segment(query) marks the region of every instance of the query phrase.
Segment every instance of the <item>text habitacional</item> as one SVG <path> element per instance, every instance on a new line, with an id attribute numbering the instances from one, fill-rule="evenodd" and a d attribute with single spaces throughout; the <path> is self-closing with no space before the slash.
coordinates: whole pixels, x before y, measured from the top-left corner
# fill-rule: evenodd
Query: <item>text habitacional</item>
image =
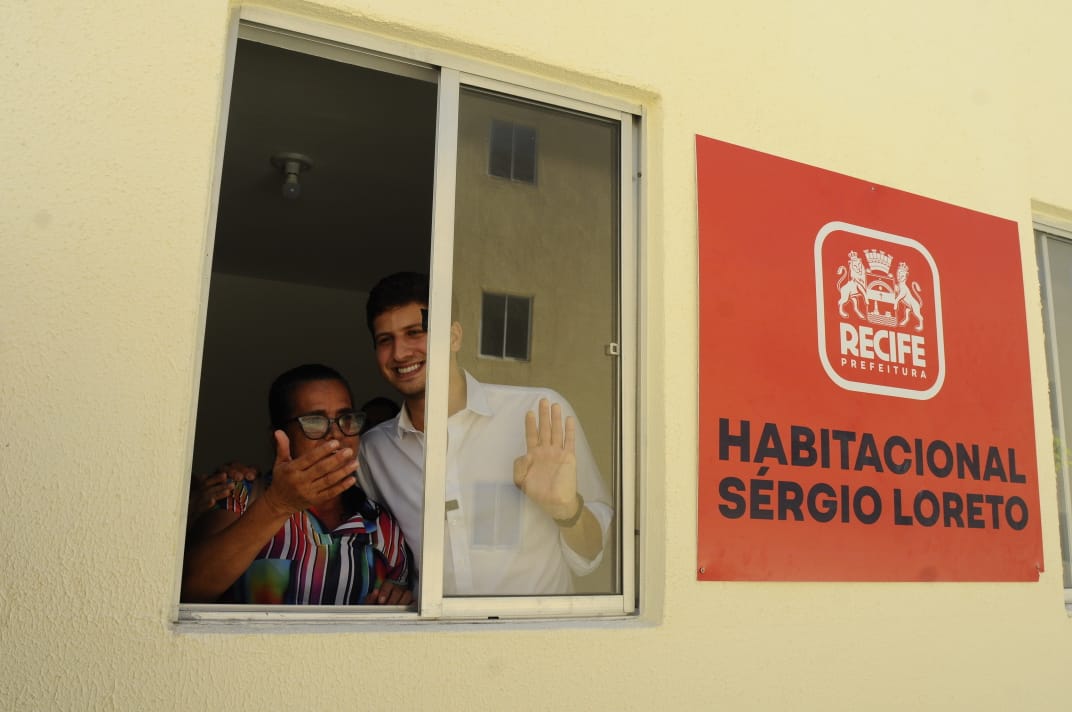
<path id="1" fill-rule="evenodd" d="M 1025 483 L 1026 475 L 1017 471 L 1015 448 L 973 443 L 949 442 L 938 439 L 911 438 L 898 435 L 880 438 L 871 433 L 829 428 L 816 429 L 801 425 L 781 426 L 768 422 L 755 426 L 750 421 L 719 418 L 718 455 L 720 460 L 812 467 L 881 473 L 927 475 L 942 478 L 953 476 L 960 479 Z"/>

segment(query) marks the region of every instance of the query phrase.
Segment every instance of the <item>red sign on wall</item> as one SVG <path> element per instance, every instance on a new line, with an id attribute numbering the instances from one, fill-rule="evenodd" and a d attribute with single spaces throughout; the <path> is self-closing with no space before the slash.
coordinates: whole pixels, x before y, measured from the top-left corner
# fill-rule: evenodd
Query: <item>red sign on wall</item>
<path id="1" fill-rule="evenodd" d="M 700 451 L 697 576 L 702 580 L 815 580 L 958 581 L 1037 580 L 1043 564 L 1024 297 L 1017 226 L 1013 222 L 710 139 L 697 137 L 700 255 Z"/>

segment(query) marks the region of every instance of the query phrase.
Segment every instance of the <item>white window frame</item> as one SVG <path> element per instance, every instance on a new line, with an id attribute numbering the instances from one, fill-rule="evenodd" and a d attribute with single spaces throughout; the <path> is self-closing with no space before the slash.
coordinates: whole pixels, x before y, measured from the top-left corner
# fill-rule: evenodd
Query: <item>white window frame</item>
<path id="1" fill-rule="evenodd" d="M 1062 378 L 1072 378 L 1072 374 L 1064 374 L 1060 372 L 1055 334 L 1057 326 L 1052 309 L 1053 295 L 1049 249 L 1050 239 L 1055 238 L 1072 244 L 1072 223 L 1048 218 L 1035 218 L 1033 225 L 1040 276 L 1043 306 L 1048 376 L 1054 385 L 1050 406 L 1053 414 L 1053 429 L 1064 434 L 1067 421 L 1072 417 L 1072 412 L 1065 412 L 1065 405 L 1061 400 Z M 1072 566 L 1072 490 L 1072 473 L 1067 454 L 1072 448 L 1069 444 L 1065 444 L 1066 457 L 1059 463 L 1056 474 L 1062 484 L 1063 507 L 1066 514 L 1064 525 L 1063 537 L 1070 549 L 1061 552 L 1063 576 L 1067 574 L 1068 567 Z M 1067 610 L 1072 614 L 1072 587 L 1064 587 L 1064 598 Z"/>
<path id="2" fill-rule="evenodd" d="M 637 557 L 641 499 L 637 493 L 637 465 L 643 455 L 637 435 L 637 411 L 643 393 L 637 363 L 640 328 L 638 318 L 642 284 L 639 263 L 641 107 L 630 102 L 563 85 L 431 49 L 409 45 L 263 8 L 239 7 L 233 13 L 227 58 L 203 279 L 196 371 L 200 372 L 224 147 L 237 42 L 240 37 L 272 38 L 272 44 L 354 64 L 425 78 L 438 67 L 438 96 L 431 245 L 429 337 L 424 528 L 420 600 L 416 613 L 401 606 L 263 606 L 178 603 L 180 572 L 176 571 L 172 620 L 181 630 L 213 625 L 276 629 L 285 622 L 287 630 L 358 624 L 363 628 L 398 629 L 401 624 L 483 623 L 542 624 L 555 620 L 637 620 L 637 584 L 643 578 L 642 563 Z M 614 457 L 619 478 L 617 575 L 622 585 L 620 594 L 516 597 L 446 597 L 442 596 L 448 363 L 459 98 L 462 86 L 471 86 L 614 120 L 620 127 L 620 327 L 619 355 L 621 428 Z M 193 433 L 187 443 L 186 463 L 193 457 Z M 194 381 L 193 422 L 196 417 L 198 376 Z"/>

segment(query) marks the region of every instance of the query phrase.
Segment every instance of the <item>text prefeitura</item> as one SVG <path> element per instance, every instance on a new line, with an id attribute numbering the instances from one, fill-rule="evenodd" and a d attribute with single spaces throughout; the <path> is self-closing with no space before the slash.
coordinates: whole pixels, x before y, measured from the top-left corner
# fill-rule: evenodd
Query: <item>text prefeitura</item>
<path id="1" fill-rule="evenodd" d="M 869 433 L 793 425 L 784 431 L 772 422 L 755 429 L 748 420 L 719 419 L 719 460 L 760 464 L 756 476 L 747 480 L 732 475 L 719 480 L 720 513 L 728 519 L 803 520 L 875 523 L 882 518 L 885 507 L 879 491 L 868 485 L 856 487 L 818 482 L 805 486 L 796 481 L 765 478 L 771 464 L 926 477 L 1024 484 L 1027 476 L 1017 471 L 1015 449 L 892 436 L 882 440 Z M 911 494 L 894 487 L 889 515 L 895 525 L 1024 529 L 1029 519 L 1027 504 L 1018 496 L 933 490 L 925 487 Z"/>

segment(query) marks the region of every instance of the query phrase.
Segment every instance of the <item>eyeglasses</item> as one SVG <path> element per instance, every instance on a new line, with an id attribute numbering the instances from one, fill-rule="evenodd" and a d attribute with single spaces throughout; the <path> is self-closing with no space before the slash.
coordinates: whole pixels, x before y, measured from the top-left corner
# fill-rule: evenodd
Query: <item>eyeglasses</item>
<path id="1" fill-rule="evenodd" d="M 343 435 L 349 436 L 358 435 L 366 419 L 365 413 L 358 411 L 349 411 L 339 414 L 335 419 L 324 415 L 314 414 L 298 416 L 287 421 L 287 423 L 297 421 L 305 437 L 312 440 L 322 439 L 330 433 L 332 423 L 336 424 Z"/>

